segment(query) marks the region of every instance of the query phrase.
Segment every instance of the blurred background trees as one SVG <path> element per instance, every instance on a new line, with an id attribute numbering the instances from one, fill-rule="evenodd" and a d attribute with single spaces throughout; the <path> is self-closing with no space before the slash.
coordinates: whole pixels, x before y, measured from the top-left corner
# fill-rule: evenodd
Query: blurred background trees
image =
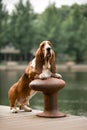
<path id="1" fill-rule="evenodd" d="M 4 8 L 1 0 L 0 1 L 0 48 L 5 45 L 6 45 L 7 41 L 8 43 L 7 35 L 8 21 L 8 13 L 5 8 L 5 6 Z"/>
<path id="2" fill-rule="evenodd" d="M 10 15 L 2 4 L 2 1 L 0 0 L 0 48 L 4 47 L 5 45 L 9 45 L 10 43 L 15 47 L 20 50 L 21 54 L 24 54 L 26 58 L 28 53 L 35 48 L 37 48 L 41 41 L 45 40 L 49 40 L 53 43 L 53 47 L 55 51 L 57 56 L 59 56 L 61 62 L 62 61 L 74 60 L 77 63 L 83 63 L 87 62 L 87 4 L 83 5 L 73 4 L 75 5 L 69 6 L 62 6 L 61 8 L 57 8 L 54 3 L 49 5 L 44 12 L 40 14 L 36 14 L 33 10 L 32 6 L 28 0 L 27 0 L 25 5 L 22 0 L 18 1 L 20 2 L 15 6 L 15 8 L 11 14 Z"/>
<path id="3" fill-rule="evenodd" d="M 27 59 L 27 54 L 31 49 L 33 46 L 34 39 L 33 36 L 35 35 L 34 32 L 33 24 L 33 20 L 35 16 L 35 13 L 34 15 L 33 10 L 28 0 L 25 5 L 23 4 L 22 0 L 20 0 L 18 4 L 15 6 L 15 10 L 12 13 L 10 17 L 9 28 L 9 42 L 15 46 L 16 48 L 20 50 L 21 54 L 24 54 L 26 60 L 27 60 L 26 57 Z"/>

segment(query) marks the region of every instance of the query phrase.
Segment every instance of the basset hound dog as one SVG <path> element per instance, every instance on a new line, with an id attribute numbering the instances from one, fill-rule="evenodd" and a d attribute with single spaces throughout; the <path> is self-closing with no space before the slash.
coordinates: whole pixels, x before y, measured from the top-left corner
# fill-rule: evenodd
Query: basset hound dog
<path id="1" fill-rule="evenodd" d="M 14 113 L 18 112 L 17 111 L 15 104 L 18 103 L 20 104 L 20 107 L 26 111 L 31 111 L 32 109 L 28 107 L 29 103 L 28 104 L 30 98 L 37 92 L 29 88 L 29 83 L 36 78 L 39 78 L 43 80 L 50 77 L 61 78 L 63 77 L 59 74 L 57 72 L 56 68 L 55 53 L 52 48 L 51 43 L 50 41 L 42 41 L 40 44 L 40 45 L 36 52 L 35 57 L 31 62 L 30 61 L 27 67 L 26 66 L 25 72 L 22 76 L 18 81 L 18 82 L 13 85 L 10 89 L 8 93 L 10 103 L 11 111 Z"/>
<path id="2" fill-rule="evenodd" d="M 51 77 L 60 78 L 61 78 L 63 77 L 59 74 L 57 74 L 56 65 L 55 57 L 55 53 L 52 48 L 51 43 L 50 41 L 45 41 L 41 42 L 41 43 L 39 47 L 36 52 L 35 58 L 32 65 L 34 65 L 31 67 L 34 67 L 36 71 L 39 76 L 40 79 L 43 79 Z"/>

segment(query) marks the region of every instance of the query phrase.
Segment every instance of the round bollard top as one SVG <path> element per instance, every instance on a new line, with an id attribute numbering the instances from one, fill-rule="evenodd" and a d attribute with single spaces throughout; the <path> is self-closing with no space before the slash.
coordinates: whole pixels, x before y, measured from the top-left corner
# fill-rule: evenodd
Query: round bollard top
<path id="1" fill-rule="evenodd" d="M 49 78 L 42 80 L 40 79 L 36 79 L 32 81 L 29 85 L 29 87 L 36 91 L 41 91 L 45 93 L 52 93 L 59 90 L 60 89 L 62 89 L 65 85 L 65 81 L 61 79 L 55 78 Z"/>

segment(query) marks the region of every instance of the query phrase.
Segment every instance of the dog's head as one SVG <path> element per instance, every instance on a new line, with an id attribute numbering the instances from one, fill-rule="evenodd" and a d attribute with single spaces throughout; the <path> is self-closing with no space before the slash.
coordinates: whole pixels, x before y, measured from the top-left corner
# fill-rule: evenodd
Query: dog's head
<path id="1" fill-rule="evenodd" d="M 49 41 L 44 41 L 40 43 L 39 49 L 43 55 L 44 59 L 48 59 L 52 57 L 52 51 L 51 42 Z"/>
<path id="2" fill-rule="evenodd" d="M 40 44 L 39 48 L 37 49 L 35 57 L 36 57 L 35 69 L 36 69 L 39 74 L 42 72 L 43 66 L 46 60 L 48 63 L 48 60 L 51 66 L 51 70 L 52 72 L 56 72 L 55 61 L 55 53 L 52 48 L 51 43 L 50 41 L 42 41 Z"/>

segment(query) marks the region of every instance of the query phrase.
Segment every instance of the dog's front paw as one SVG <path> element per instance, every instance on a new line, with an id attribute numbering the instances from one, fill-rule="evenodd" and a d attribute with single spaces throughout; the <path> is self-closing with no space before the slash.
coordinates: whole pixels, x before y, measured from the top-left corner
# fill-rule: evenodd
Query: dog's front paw
<path id="1" fill-rule="evenodd" d="M 17 109 L 16 108 L 12 108 L 11 111 L 13 113 L 18 113 Z"/>
<path id="2" fill-rule="evenodd" d="M 45 73 L 41 73 L 39 76 L 40 79 L 46 79 L 47 77 L 47 76 L 43 74 Z"/>
<path id="3" fill-rule="evenodd" d="M 24 105 L 21 107 L 25 110 L 24 111 L 29 112 L 33 111 L 31 110 L 33 109 L 27 106 L 28 105 Z"/>
<path id="4" fill-rule="evenodd" d="M 40 75 L 39 76 L 40 79 L 44 79 L 49 78 L 52 76 L 52 72 L 48 69 L 44 69 Z"/>
<path id="5" fill-rule="evenodd" d="M 62 77 L 63 76 L 57 73 L 53 73 L 52 76 L 53 77 L 61 79 Z"/>

